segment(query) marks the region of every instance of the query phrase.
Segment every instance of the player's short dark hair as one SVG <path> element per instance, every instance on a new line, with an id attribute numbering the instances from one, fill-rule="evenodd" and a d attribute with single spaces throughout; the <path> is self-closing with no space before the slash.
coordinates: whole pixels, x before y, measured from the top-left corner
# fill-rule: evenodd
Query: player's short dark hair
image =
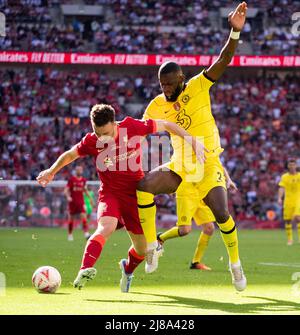
<path id="1" fill-rule="evenodd" d="M 113 107 L 109 105 L 105 104 L 97 104 L 92 107 L 90 114 L 90 117 L 91 121 L 95 126 L 100 127 L 105 125 L 110 122 L 114 122 L 115 120 L 115 111 Z"/>
<path id="2" fill-rule="evenodd" d="M 292 163 L 297 163 L 296 158 L 290 157 L 289 159 L 288 157 L 287 164 Z"/>
<path id="3" fill-rule="evenodd" d="M 160 66 L 158 73 L 158 77 L 159 77 L 164 74 L 168 74 L 169 73 L 182 71 L 180 65 L 177 64 L 177 63 L 170 61 L 168 61 L 164 63 Z"/>

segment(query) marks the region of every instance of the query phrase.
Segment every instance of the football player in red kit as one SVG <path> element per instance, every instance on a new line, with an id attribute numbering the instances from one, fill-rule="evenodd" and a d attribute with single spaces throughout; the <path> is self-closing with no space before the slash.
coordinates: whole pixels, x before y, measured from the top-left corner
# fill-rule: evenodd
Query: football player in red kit
<path id="1" fill-rule="evenodd" d="M 204 146 L 195 137 L 191 137 L 185 130 L 174 123 L 166 121 L 149 119 L 144 121 L 127 117 L 120 122 L 115 122 L 115 111 L 110 105 L 98 104 L 92 107 L 90 115 L 93 132 L 87 133 L 81 141 L 72 148 L 61 155 L 50 168 L 41 172 L 37 178 L 38 182 L 45 187 L 54 177 L 58 171 L 80 157 L 87 156 L 93 156 L 101 184 L 99 192 L 97 217 L 98 227 L 95 232 L 89 239 L 86 245 L 80 269 L 73 285 L 80 289 L 84 286 L 86 282 L 94 278 L 97 272 L 94 266 L 101 253 L 106 241 L 120 224 L 125 226 L 131 240 L 132 244 L 128 252 L 128 258 L 119 262 L 122 273 L 120 284 L 121 292 L 128 292 L 129 290 L 135 268 L 143 261 L 147 250 L 147 244 L 139 218 L 136 193 L 137 184 L 144 176 L 141 159 L 141 142 L 144 136 L 159 131 L 167 131 L 182 137 L 193 149 L 200 163 L 204 163 Z"/>
<path id="2" fill-rule="evenodd" d="M 75 169 L 75 175 L 71 176 L 68 182 L 64 191 L 68 202 L 68 240 L 73 242 L 73 233 L 74 221 L 77 215 L 79 215 L 82 223 L 82 227 L 85 237 L 89 239 L 89 231 L 88 227 L 85 207 L 84 202 L 84 193 L 89 197 L 91 202 L 93 201 L 90 196 L 87 189 L 86 182 L 87 181 L 83 176 L 83 170 L 82 166 L 78 165 Z"/>

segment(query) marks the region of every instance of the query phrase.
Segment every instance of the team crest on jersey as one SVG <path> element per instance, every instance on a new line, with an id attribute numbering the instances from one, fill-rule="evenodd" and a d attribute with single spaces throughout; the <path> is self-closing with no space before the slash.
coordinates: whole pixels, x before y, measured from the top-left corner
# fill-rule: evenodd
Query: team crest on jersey
<path id="1" fill-rule="evenodd" d="M 178 102 L 176 102 L 173 106 L 176 111 L 179 111 L 181 107 L 180 103 Z"/>
<path id="2" fill-rule="evenodd" d="M 183 100 L 181 101 L 185 104 L 187 104 L 190 99 L 189 95 L 184 95 L 181 100 Z"/>

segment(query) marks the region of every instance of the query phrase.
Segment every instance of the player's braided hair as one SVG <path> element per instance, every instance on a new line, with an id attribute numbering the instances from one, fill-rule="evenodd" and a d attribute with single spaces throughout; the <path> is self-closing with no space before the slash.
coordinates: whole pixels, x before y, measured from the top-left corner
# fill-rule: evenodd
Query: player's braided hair
<path id="1" fill-rule="evenodd" d="M 110 122 L 114 122 L 115 120 L 115 111 L 113 107 L 109 105 L 103 104 L 97 104 L 92 107 L 90 114 L 90 117 L 91 121 L 95 126 L 100 127 L 105 125 Z"/>

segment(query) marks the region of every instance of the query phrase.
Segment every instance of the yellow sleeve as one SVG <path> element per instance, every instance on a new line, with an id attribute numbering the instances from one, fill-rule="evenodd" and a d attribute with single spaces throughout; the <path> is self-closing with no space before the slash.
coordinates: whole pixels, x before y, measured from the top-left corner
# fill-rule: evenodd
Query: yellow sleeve
<path id="1" fill-rule="evenodd" d="M 210 88 L 214 83 L 215 82 L 210 79 L 209 79 L 205 73 L 205 70 L 202 71 L 202 72 L 195 76 L 190 79 L 189 84 L 190 85 L 194 86 L 194 84 L 196 89 L 196 85 L 199 90 L 199 85 L 202 92 L 203 91 L 208 91 Z"/>
<path id="2" fill-rule="evenodd" d="M 148 105 L 143 115 L 142 120 L 146 120 L 151 118 L 152 119 L 159 119 L 158 107 L 157 104 L 154 99 L 148 104 Z"/>
<path id="3" fill-rule="evenodd" d="M 285 180 L 284 176 L 282 176 L 278 184 L 279 186 L 285 188 L 286 186 Z"/>

